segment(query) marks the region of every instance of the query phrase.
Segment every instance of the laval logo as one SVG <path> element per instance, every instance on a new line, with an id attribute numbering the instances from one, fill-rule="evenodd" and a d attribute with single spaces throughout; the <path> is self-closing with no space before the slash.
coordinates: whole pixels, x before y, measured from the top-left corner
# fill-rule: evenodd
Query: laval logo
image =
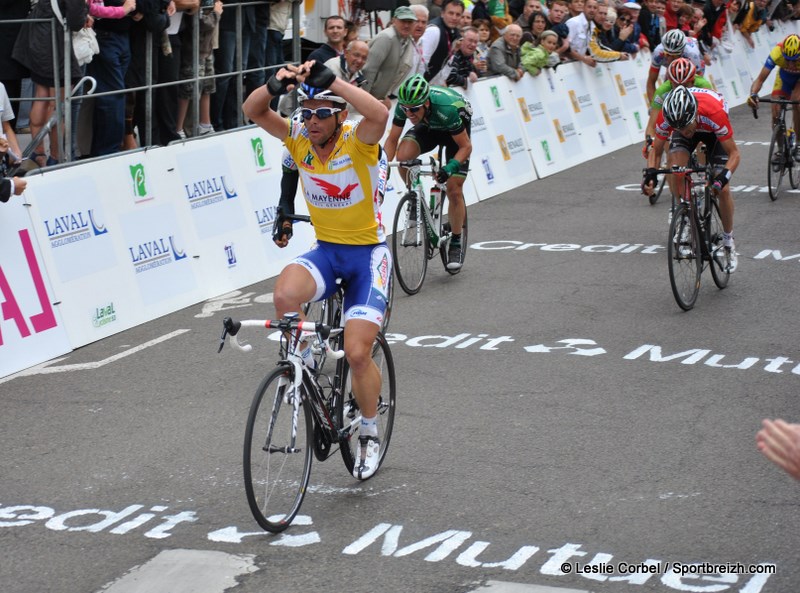
<path id="1" fill-rule="evenodd" d="M 263 234 L 271 234 L 274 221 L 277 215 L 277 207 L 273 206 L 269 206 L 259 210 L 255 210 L 255 213 L 260 231 Z"/>
<path id="2" fill-rule="evenodd" d="M 170 236 L 145 241 L 135 246 L 128 247 L 132 263 L 137 274 L 182 260 L 187 257 L 184 251 L 180 249 L 176 246 L 176 238 L 171 234 Z"/>
<path id="3" fill-rule="evenodd" d="M 218 177 L 211 177 L 198 180 L 190 184 L 185 184 L 186 197 L 193 209 L 211 205 L 227 199 L 232 199 L 238 197 L 237 191 L 227 186 L 224 175 Z"/>
<path id="4" fill-rule="evenodd" d="M 44 220 L 45 227 L 50 245 L 54 248 L 89 239 L 93 237 L 106 234 L 108 230 L 104 225 L 96 220 L 93 208 L 85 211 L 78 211 Z"/>
<path id="5" fill-rule="evenodd" d="M 97 328 L 99 328 L 117 320 L 114 304 L 115 303 L 111 302 L 97 307 L 96 308 L 92 315 L 92 325 Z"/>

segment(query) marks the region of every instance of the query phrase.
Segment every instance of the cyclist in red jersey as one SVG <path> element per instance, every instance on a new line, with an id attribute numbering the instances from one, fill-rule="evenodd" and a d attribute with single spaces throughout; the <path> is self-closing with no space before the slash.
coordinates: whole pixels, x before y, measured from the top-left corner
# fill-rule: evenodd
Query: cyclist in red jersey
<path id="1" fill-rule="evenodd" d="M 691 153 L 701 141 L 706 145 L 709 161 L 714 167 L 713 177 L 709 182 L 719 197 L 720 212 L 724 231 L 723 242 L 727 268 L 732 273 L 738 268 L 738 261 L 733 238 L 734 202 L 730 192 L 729 182 L 740 162 L 740 152 L 734 140 L 733 130 L 728 114 L 727 104 L 722 96 L 710 89 L 693 88 L 689 89 L 679 86 L 667 95 L 656 121 L 654 146 L 648 157 L 648 167 L 645 171 L 642 187 L 643 194 L 650 196 L 653 192 L 657 181 L 656 168 L 660 162 L 664 146 L 672 133 L 669 149 L 672 165 L 677 166 L 687 166 Z"/>

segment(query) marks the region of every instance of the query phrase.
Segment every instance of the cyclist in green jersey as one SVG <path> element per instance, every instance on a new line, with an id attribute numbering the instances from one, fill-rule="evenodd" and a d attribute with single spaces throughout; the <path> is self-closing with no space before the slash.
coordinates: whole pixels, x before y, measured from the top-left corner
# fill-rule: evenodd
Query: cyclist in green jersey
<path id="1" fill-rule="evenodd" d="M 655 132 L 655 121 L 662 107 L 664 99 L 669 92 L 676 86 L 681 86 L 714 89 L 710 82 L 702 76 L 696 74 L 696 68 L 693 62 L 686 58 L 678 58 L 669 64 L 667 71 L 667 78 L 657 89 L 650 105 L 649 120 L 646 129 L 646 136 L 648 140 L 642 155 L 647 158 L 646 153 L 652 143 L 652 138 Z"/>
<path id="2" fill-rule="evenodd" d="M 468 101 L 459 93 L 451 89 L 430 85 L 421 74 L 416 74 L 404 82 L 398 90 L 398 102 L 394 112 L 392 126 L 384 146 L 388 160 L 409 161 L 440 146 L 444 147 L 447 163 L 438 170 L 437 181 L 445 184 L 449 202 L 448 215 L 453 235 L 449 246 L 447 269 L 459 270 L 463 263 L 461 237 L 466 211 L 463 193 L 463 187 L 468 171 L 472 147 L 470 136 L 472 110 Z M 406 120 L 410 121 L 413 127 L 400 139 Z"/>

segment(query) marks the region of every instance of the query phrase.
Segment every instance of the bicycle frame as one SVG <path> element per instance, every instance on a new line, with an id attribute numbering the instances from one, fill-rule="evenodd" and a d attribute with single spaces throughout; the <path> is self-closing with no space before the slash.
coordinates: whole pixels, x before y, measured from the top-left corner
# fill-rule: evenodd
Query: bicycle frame
<path id="1" fill-rule="evenodd" d="M 767 169 L 768 192 L 772 201 L 777 200 L 784 175 L 788 172 L 791 185 L 794 190 L 800 186 L 800 165 L 795 159 L 793 154 L 796 144 L 796 139 L 789 137 L 786 122 L 786 113 L 789 107 L 800 105 L 800 101 L 795 101 L 779 98 L 765 98 L 759 100 L 778 106 L 778 114 L 773 120 L 771 141 L 769 147 Z M 757 108 L 752 107 L 753 117 L 758 118 Z"/>
<path id="2" fill-rule="evenodd" d="M 431 155 L 430 160 L 430 171 L 422 171 L 422 161 L 418 159 L 397 163 L 390 163 L 390 166 L 406 167 L 407 173 L 407 186 L 408 190 L 415 193 L 419 198 L 417 202 L 417 216 L 422 216 L 427 230 L 431 245 L 434 249 L 438 247 L 440 243 L 447 240 L 451 233 L 445 232 L 440 233 L 439 224 L 442 214 L 441 203 L 446 195 L 445 184 L 435 182 L 433 187 L 438 189 L 436 200 L 432 194 L 430 201 L 427 197 L 420 177 L 429 176 L 435 179 L 438 168 L 438 162 Z M 428 254 L 428 259 L 433 259 L 434 250 Z M 421 232 L 421 228 L 417 227 L 417 232 Z M 415 238 L 420 241 L 420 236 Z"/>

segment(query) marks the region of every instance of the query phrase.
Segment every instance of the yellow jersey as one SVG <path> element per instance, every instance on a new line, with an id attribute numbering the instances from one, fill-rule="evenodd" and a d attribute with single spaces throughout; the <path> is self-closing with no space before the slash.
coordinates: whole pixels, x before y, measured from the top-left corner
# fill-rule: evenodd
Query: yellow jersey
<path id="1" fill-rule="evenodd" d="M 297 166 L 302 184 L 302 188 L 317 239 L 323 241 L 340 244 L 365 245 L 380 243 L 385 240 L 383 229 L 379 223 L 380 209 L 378 194 L 380 180 L 378 159 L 380 147 L 362 142 L 356 135 L 357 122 L 348 120 L 341 123 L 341 132 L 327 161 L 323 163 L 314 151 L 304 126 L 301 122 L 290 121 L 285 143 Z"/>

